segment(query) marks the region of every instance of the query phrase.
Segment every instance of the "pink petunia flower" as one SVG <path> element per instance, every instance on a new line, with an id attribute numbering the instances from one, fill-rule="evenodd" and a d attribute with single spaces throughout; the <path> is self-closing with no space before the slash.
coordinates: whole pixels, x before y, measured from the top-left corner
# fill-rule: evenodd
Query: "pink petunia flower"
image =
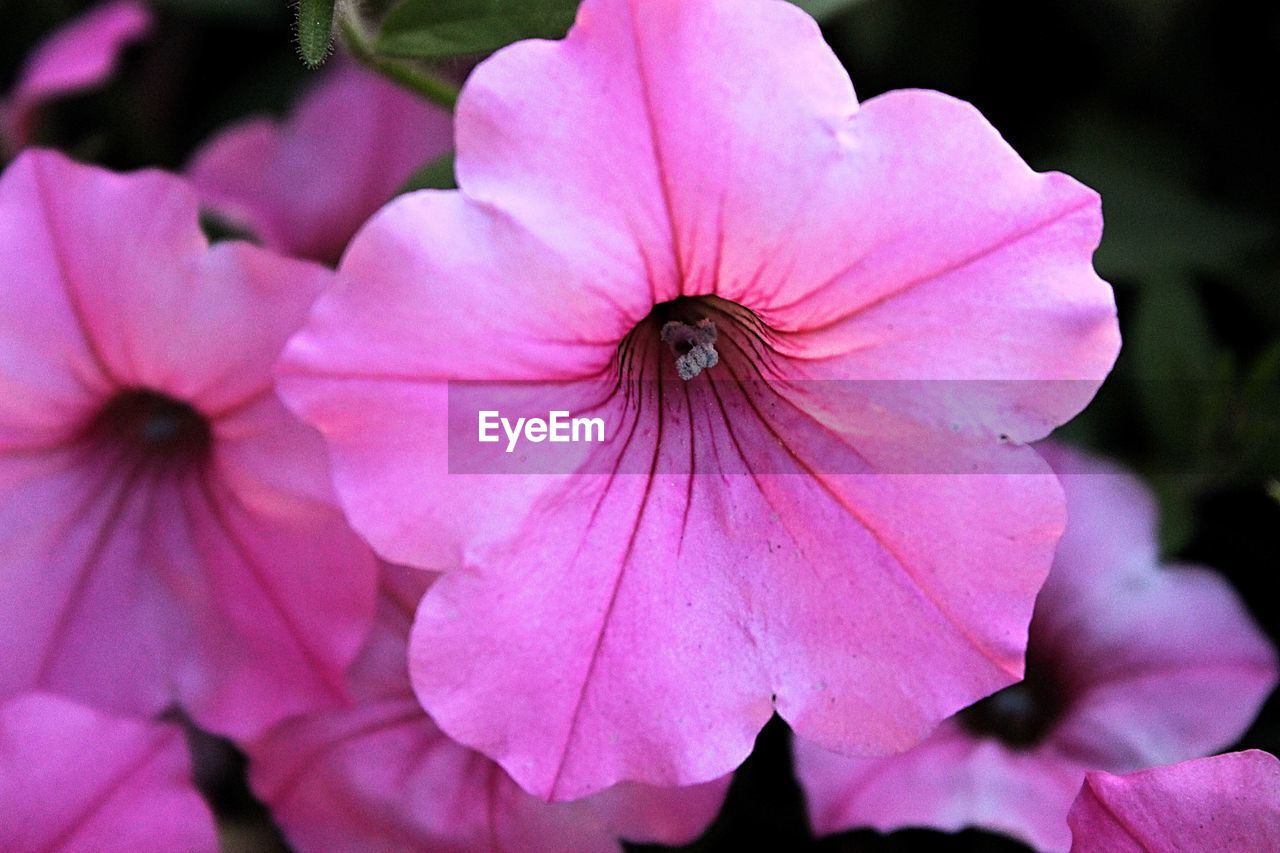
<path id="1" fill-rule="evenodd" d="M 571 853 L 620 850 L 618 839 L 678 845 L 693 840 L 711 822 L 722 803 L 728 780 L 672 790 L 625 784 L 576 803 L 547 803 L 524 792 L 494 762 L 448 739 L 421 710 L 409 681 L 405 652 L 414 610 L 432 576 L 426 572 L 386 566 L 376 628 L 350 675 L 354 705 L 291 719 L 248 746 L 252 784 L 297 849 L 334 851 L 467 850 Z"/>
<path id="2" fill-rule="evenodd" d="M 232 222 L 250 228 L 267 246 L 294 256 L 335 262 L 358 228 L 405 184 L 416 170 L 452 148 L 452 118 L 446 111 L 428 104 L 383 79 L 349 63 L 340 63 L 306 96 L 285 123 L 262 117 L 228 128 L 196 154 L 188 171 L 204 202 Z"/>
<path id="3" fill-rule="evenodd" d="M 290 415 L 274 393 L 271 365 L 332 275 L 319 266 L 283 259 L 244 243 L 209 246 L 198 225 L 196 197 L 182 180 L 156 172 L 122 176 L 72 163 L 56 153 L 32 151 L 21 156 L 0 179 L 0 466 L 0 696 L 38 687 L 137 715 L 151 715 L 178 701 L 205 729 L 244 737 L 285 716 L 343 697 L 342 677 L 372 619 L 376 579 L 373 557 L 335 509 L 321 438 Z"/>
<path id="4" fill-rule="evenodd" d="M 1026 626 L 1065 519 L 1058 483 L 1024 442 L 1039 438 L 1085 406 L 1114 361 L 1119 341 L 1111 292 L 1089 263 L 1101 229 L 1097 195 L 1062 174 L 1035 174 L 972 107 L 934 92 L 895 92 L 857 106 L 847 76 L 806 14 L 777 0 L 586 0 L 566 41 L 517 43 L 482 64 L 466 84 L 457 115 L 459 192 L 426 192 L 395 201 L 352 242 L 341 268 L 347 283 L 323 300 L 282 361 L 282 394 L 328 438 L 340 494 L 356 527 L 392 562 L 449 570 L 424 598 L 410 650 L 418 697 L 445 733 L 497 760 L 528 792 L 572 800 L 625 779 L 675 786 L 717 778 L 738 765 L 775 709 L 805 736 L 850 753 L 876 754 L 908 748 L 960 707 L 1021 677 Z M 601 443 L 537 443 L 510 454 L 476 435 L 484 400 L 599 416 L 609 437 Z M 981 448 L 978 472 L 947 462 L 953 444 Z"/>
<path id="5" fill-rule="evenodd" d="M 1119 776 L 1100 771 L 1090 772 L 1067 818 L 1073 834 L 1072 853 L 1160 853 L 1182 851 L 1272 851 L 1280 849 L 1280 762 L 1273 755 L 1256 749 L 1178 763 Z"/>
<path id="6" fill-rule="evenodd" d="M 193 784 L 183 729 L 173 724 L 113 717 L 59 697 L 31 692 L 0 703 L 0 849 L 7 851 L 36 851 L 92 853 L 152 853 L 216 851 L 218 847 L 212 815 Z"/>
<path id="7" fill-rule="evenodd" d="M 120 56 L 125 49 L 146 36 L 152 27 L 152 16 L 146 5 L 138 0 L 115 0 L 99 6 L 57 31 L 33 52 L 7 102 L 0 105 L 0 154 L 6 146 L 16 152 L 30 143 L 40 109 L 52 101 L 97 87 L 113 75 Z"/>
<path id="8" fill-rule="evenodd" d="M 1150 493 L 1133 477 L 1105 463 L 1058 448 L 1044 448 L 1062 478 L 1068 501 L 1069 525 L 1032 620 L 1026 680 L 976 704 L 944 724 L 922 744 L 900 755 L 876 760 L 849 759 L 797 741 L 797 772 L 808 797 L 812 825 L 820 835 L 868 825 L 885 831 L 908 826 L 929 826 L 947 831 L 976 825 L 1007 833 L 1045 850 L 1066 850 L 1071 842 L 1066 816 L 1088 769 L 1122 772 L 1209 754 L 1232 743 L 1246 730 L 1277 681 L 1276 654 L 1225 579 L 1201 568 L 1159 568 L 1154 504 Z"/>

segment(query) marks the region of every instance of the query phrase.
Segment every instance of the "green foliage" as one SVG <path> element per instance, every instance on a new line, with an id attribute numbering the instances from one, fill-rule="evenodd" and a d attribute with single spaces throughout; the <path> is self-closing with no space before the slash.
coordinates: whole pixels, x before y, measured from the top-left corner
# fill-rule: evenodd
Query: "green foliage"
<path id="1" fill-rule="evenodd" d="M 377 51 L 384 56 L 436 60 L 457 56 L 485 54 L 521 39 L 562 37 L 573 23 L 580 0 L 401 0 L 384 19 L 376 43 Z M 827 20 L 855 6 L 861 0 L 793 0 L 795 4 L 820 20 Z"/>
<path id="2" fill-rule="evenodd" d="M 455 152 L 450 152 L 426 164 L 413 175 L 402 189 L 402 192 L 410 192 L 425 189 L 457 189 L 457 183 L 455 173 Z"/>
<path id="3" fill-rule="evenodd" d="M 332 48 L 334 13 L 335 0 L 298 0 L 296 23 L 296 37 L 300 56 L 307 67 L 313 70 L 320 67 L 326 60 Z"/>
<path id="4" fill-rule="evenodd" d="M 574 20 L 579 0 L 401 0 L 383 21 L 376 43 L 378 52 L 384 55 L 406 58 L 433 59 L 488 53 L 514 41 L 530 38 L 555 38 L 563 36 Z"/>
<path id="5" fill-rule="evenodd" d="M 845 12 L 859 4 L 862 0 L 790 0 L 796 5 L 803 9 L 820 22 L 824 22 Z"/>

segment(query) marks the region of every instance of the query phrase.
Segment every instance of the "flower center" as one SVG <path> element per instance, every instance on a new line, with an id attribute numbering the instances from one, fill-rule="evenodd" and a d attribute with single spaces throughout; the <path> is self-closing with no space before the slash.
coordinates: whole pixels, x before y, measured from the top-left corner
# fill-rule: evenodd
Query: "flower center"
<path id="1" fill-rule="evenodd" d="M 677 320 L 667 321 L 661 328 L 660 339 L 669 345 L 676 358 L 677 372 L 681 379 L 688 381 L 699 375 L 703 370 L 716 366 L 719 362 L 719 356 L 715 348 L 717 328 L 709 318 L 702 318 L 693 323 Z"/>
<path id="2" fill-rule="evenodd" d="M 191 405 L 162 393 L 146 389 L 130 389 L 117 393 L 99 412 L 86 429 L 86 437 L 95 444 L 107 446 L 135 463 L 168 467 L 183 467 L 205 461 L 214 442 L 210 422 Z"/>
<path id="3" fill-rule="evenodd" d="M 647 350 L 650 342 L 659 344 L 658 351 L 674 359 L 675 370 L 679 378 L 687 382 L 725 361 L 726 346 L 730 355 L 757 351 L 765 328 L 751 311 L 737 304 L 712 295 L 695 297 L 681 297 L 654 306 L 649 315 L 628 337 L 622 350 Z"/>
<path id="4" fill-rule="evenodd" d="M 976 703 L 957 714 L 957 721 L 972 734 L 983 737 L 992 737 L 1015 749 L 1029 749 L 1043 742 L 1061 717 L 1065 707 L 1061 690 L 1053 679 L 1044 677 L 1028 666 L 1028 677 Z"/>

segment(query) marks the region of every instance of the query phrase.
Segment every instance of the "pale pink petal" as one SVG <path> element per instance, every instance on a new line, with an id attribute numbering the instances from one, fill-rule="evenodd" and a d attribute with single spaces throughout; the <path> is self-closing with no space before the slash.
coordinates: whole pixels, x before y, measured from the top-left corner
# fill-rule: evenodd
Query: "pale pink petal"
<path id="1" fill-rule="evenodd" d="M 447 733 L 497 759 L 527 789 L 544 796 L 569 799 L 623 778 L 682 785 L 721 775 L 747 757 L 756 733 L 775 709 L 811 739 L 870 755 L 909 747 L 970 697 L 983 695 L 1018 678 L 1031 599 L 1044 577 L 1031 567 L 1048 561 L 1056 535 L 1058 489 L 1050 477 L 934 476 L 636 476 L 640 463 L 630 457 L 619 476 L 589 475 L 546 496 L 507 546 L 492 549 L 473 567 L 445 574 L 422 604 L 411 659 L 418 695 Z M 696 442 L 727 459 L 736 447 L 714 432 L 714 398 L 694 389 Z M 659 454 L 688 455 L 678 411 L 672 411 L 673 436 L 665 446 L 637 434 L 624 453 L 664 468 Z M 757 463 L 770 452 L 770 438 L 762 427 L 739 418 L 734 436 Z M 994 503 L 1010 507 L 997 523 L 979 510 Z M 523 696 L 514 707 L 502 696 Z"/>
<path id="2" fill-rule="evenodd" d="M 271 390 L 271 368 L 286 340 L 305 319 L 316 297 L 333 279 L 322 267 L 284 259 L 244 244 L 221 244 L 210 250 L 196 220 L 196 199 L 186 181 L 158 172 L 116 175 L 74 164 L 50 152 L 19 159 L 7 175 L 18 196 L 29 199 L 36 214 L 24 219 L 25 229 L 13 235 L 26 252 L 18 269 L 43 291 L 61 296 L 61 306 L 39 292 L 15 297 L 57 309 L 79 323 L 80 342 L 68 341 L 65 350 L 87 352 L 93 369 L 70 366 L 98 383 L 104 377 L 114 383 L 162 388 L 179 397 L 196 401 L 211 415 Z M 229 348 L 225 333 L 250 324 L 256 332 Z M 19 337 L 59 352 L 27 331 L 17 330 Z"/>
<path id="3" fill-rule="evenodd" d="M 514 530 L 529 502 L 548 487 L 546 477 L 449 476 L 448 383 L 454 379 L 559 380 L 577 380 L 599 372 L 612 359 L 618 338 L 631 328 L 623 321 L 595 333 L 611 303 L 606 291 L 586 285 L 569 261 L 549 255 L 519 229 L 474 209 L 455 194 L 423 193 L 396 201 L 377 216 L 345 256 L 339 286 L 320 300 L 306 329 L 290 342 L 279 370 L 281 392 L 292 407 L 323 432 L 333 452 L 334 475 L 350 518 L 387 560 L 439 569 L 458 564 L 463 543 L 478 543 Z M 565 405 L 593 390 L 586 382 L 564 386 Z M 517 299 L 503 283 L 522 281 Z M 435 248 L 430 252 L 418 251 L 425 240 Z M 444 322 L 444 333 L 425 334 Z"/>
<path id="4" fill-rule="evenodd" d="M 858 111 L 848 82 L 810 19 L 786 4 L 753 0 L 587 0 L 567 41 L 518 43 L 485 62 L 468 81 L 458 114 L 460 193 L 427 193 L 394 202 L 356 238 L 341 267 L 348 282 L 321 301 L 307 330 L 291 342 L 282 367 L 282 394 L 330 442 L 338 490 L 355 525 L 390 560 L 452 571 L 425 597 L 412 649 L 416 691 L 445 732 L 497 759 L 528 791 L 558 799 L 582 796 L 623 779 L 679 785 L 718 777 L 739 763 L 775 707 L 802 735 L 852 753 L 879 754 L 913 744 L 947 714 L 1020 676 L 1027 621 L 1063 523 L 1059 487 L 1035 455 L 1018 447 L 1079 411 L 1110 367 L 1118 343 L 1111 294 L 1088 264 L 1100 230 L 1096 196 L 1065 177 L 1035 175 L 971 109 L 936 95 L 885 97 Z M 564 408 L 599 407 L 616 437 L 608 447 L 559 458 L 555 475 L 454 473 L 450 450 L 459 380 L 526 380 Z M 681 383 L 649 311 L 668 299 L 716 294 L 745 308 L 721 331 L 725 363 L 695 382 Z M 977 460 L 1016 467 L 1017 475 L 975 474 L 946 455 L 977 448 Z M 794 384 L 871 379 L 826 401 L 807 398 Z M 977 410 L 946 399 L 966 383 L 978 386 Z"/>
<path id="5" fill-rule="evenodd" d="M 1055 736 L 1058 748 L 1090 766 L 1119 772 L 1196 757 L 1231 745 L 1248 727 L 1275 686 L 1280 672 L 1272 643 L 1253 622 L 1238 595 L 1223 577 L 1205 569 L 1182 568 L 1149 569 L 1140 573 L 1115 572 L 1089 593 L 1089 610 L 1082 612 L 1078 600 L 1061 600 L 1075 616 L 1070 629 L 1055 640 L 1053 653 L 1071 687 L 1075 704 Z M 1038 644 L 1038 626 L 1033 622 L 1032 643 Z"/>
<path id="6" fill-rule="evenodd" d="M 511 214 L 551 247 L 576 257 L 593 283 L 611 283 L 621 306 L 639 292 L 654 303 L 685 295 L 713 293 L 747 306 L 777 332 L 780 352 L 823 361 L 806 366 L 814 379 L 1005 380 L 983 412 L 982 432 L 1033 441 L 1082 409 L 1114 362 L 1119 344 L 1113 296 L 1089 263 L 1102 229 L 1098 196 L 1062 174 L 1036 175 L 972 107 L 934 92 L 896 92 L 857 107 L 847 77 L 806 15 L 782 3 L 753 3 L 749 13 L 734 1 L 596 0 L 581 9 L 578 24 L 564 43 L 521 43 L 482 63 L 469 80 L 458 113 L 458 179 L 468 197 Z M 913 388 L 904 404 L 950 427 L 953 417 L 944 405 Z"/>
<path id="7" fill-rule="evenodd" d="M 1063 818 L 1085 775 L 1086 768 L 1032 752 L 1011 752 L 994 741 L 974 739 L 953 723 L 946 723 L 928 741 L 900 756 L 883 759 L 850 759 L 797 739 L 794 747 L 798 778 L 803 786 L 813 829 L 820 836 L 868 826 L 886 832 L 908 827 L 926 827 L 951 832 L 975 826 L 1012 835 L 1040 850 L 1067 850 L 1071 838 Z"/>
<path id="8" fill-rule="evenodd" d="M 0 848 L 9 851 L 40 850 L 61 853 L 154 853 L 216 851 L 218 847 L 212 815 L 194 787 L 184 734 L 177 725 L 112 717 L 57 697 L 28 693 L 0 705 Z"/>
<path id="9" fill-rule="evenodd" d="M 250 228 L 269 246 L 295 256 L 335 262 L 356 230 L 400 189 L 417 169 L 447 152 L 452 147 L 452 122 L 448 114 L 376 75 L 344 61 L 332 69 L 283 124 L 259 118 L 228 129 L 197 153 L 189 171 L 204 201 L 231 220 Z"/>
<path id="10" fill-rule="evenodd" d="M 52 153 L 28 152 L 0 180 L 0 221 L 15 240 L 0 295 L 16 309 L 0 318 L 0 386 L 11 392 L 0 403 L 0 626 L 12 655 L 0 678 L 0 693 L 41 686 L 124 711 L 150 715 L 177 701 L 205 728 L 245 737 L 285 716 L 342 698 L 344 670 L 358 650 L 372 614 L 375 583 L 374 559 L 337 510 L 320 437 L 289 414 L 274 393 L 271 370 L 281 348 L 332 276 L 320 266 L 281 259 L 252 246 L 225 244 L 210 249 L 198 228 L 195 196 L 183 181 L 154 172 L 120 176 L 76 165 Z M 208 430 L 195 457 L 172 469 L 119 445 L 121 438 L 98 419 L 117 402 L 141 389 L 189 406 L 189 415 Z"/>
<path id="11" fill-rule="evenodd" d="M 28 61 L 10 98 L 6 111 L 7 131 L 18 149 L 30 143 L 37 111 L 48 102 L 101 85 L 113 74 L 121 53 L 129 46 L 146 36 L 152 25 L 152 16 L 146 5 L 138 0 L 113 0 L 97 7 L 55 33 L 37 48 Z"/>
<path id="12" fill-rule="evenodd" d="M 174 661 L 190 653 L 196 639 L 171 588 L 196 598 L 202 591 L 198 576 L 199 556 L 192 550 L 183 559 L 172 559 L 144 534 L 149 523 L 158 518 L 166 529 L 182 516 L 173 490 L 149 482 L 143 472 L 95 460 L 72 448 L 29 455 L 0 454 L 0 629 L 4 636 L 5 664 L 0 669 L 0 697 L 38 688 L 69 695 L 113 711 L 146 716 L 161 712 L 172 702 Z"/>
<path id="13" fill-rule="evenodd" d="M 1133 476 L 1103 461 L 1049 444 L 1042 449 L 1062 475 L 1070 518 L 1050 576 L 1038 599 L 1030 633 L 1028 670 L 1040 684 L 1054 684 L 1054 692 L 1030 693 L 1033 702 L 1054 702 L 1035 711 L 1047 718 L 1048 729 L 1034 743 L 1001 743 L 998 733 L 978 733 L 967 727 L 968 714 L 947 723 L 914 750 L 872 762 L 832 756 L 806 743 L 797 743 L 797 773 L 810 798 L 810 811 L 816 830 L 826 833 L 870 825 L 885 830 L 923 825 L 949 831 L 972 825 L 1006 832 L 1046 850 L 1065 850 L 1071 842 L 1064 819 L 1086 770 L 1098 768 L 1119 772 L 1206 754 L 1234 742 L 1248 727 L 1277 681 L 1276 654 L 1225 579 L 1206 570 L 1157 567 L 1152 494 Z"/>
<path id="14" fill-rule="evenodd" d="M 1149 851 L 1257 851 L 1280 849 L 1280 761 L 1266 752 L 1249 750 L 1116 776 L 1105 772 L 1091 772 L 1069 814 L 1074 853 L 1145 853 Z"/>
<path id="15" fill-rule="evenodd" d="M 252 784 L 299 851 L 419 850 L 588 852 L 620 850 L 619 839 L 673 843 L 691 841 L 711 822 L 723 799 L 728 779 L 688 789 L 670 790 L 627 785 L 576 803 L 548 804 L 522 791 L 494 762 L 444 737 L 413 698 L 405 665 L 405 646 L 413 603 L 429 581 L 427 574 L 390 566 L 385 569 L 379 625 L 352 672 L 353 707 L 325 711 L 288 721 L 249 745 Z"/>
<path id="16" fill-rule="evenodd" d="M 1051 443 L 1041 447 L 1062 479 L 1068 502 L 1069 522 L 1032 623 L 1031 644 L 1041 657 L 1052 659 L 1058 677 L 1068 685 L 1073 704 L 1054 737 L 1059 749 L 1085 765 L 1120 772 L 1201 756 L 1229 745 L 1248 727 L 1280 676 L 1275 651 L 1227 580 L 1210 570 L 1185 567 L 1159 567 L 1154 496 L 1136 477 L 1102 460 Z"/>
<path id="17" fill-rule="evenodd" d="M 1044 594 L 1062 604 L 1046 610 L 1037 629 L 1049 641 L 1061 631 L 1072 631 L 1073 601 L 1095 603 L 1089 593 L 1103 591 L 1104 596 L 1116 594 L 1108 587 L 1135 574 L 1146 575 L 1159 560 L 1157 504 L 1151 490 L 1134 474 L 1106 460 L 1073 449 L 1055 441 L 1037 444 L 1037 451 L 1047 460 L 1061 481 L 1067 498 L 1068 528 L 1057 546 L 1056 561 L 1071 568 L 1067 571 L 1051 573 Z"/>

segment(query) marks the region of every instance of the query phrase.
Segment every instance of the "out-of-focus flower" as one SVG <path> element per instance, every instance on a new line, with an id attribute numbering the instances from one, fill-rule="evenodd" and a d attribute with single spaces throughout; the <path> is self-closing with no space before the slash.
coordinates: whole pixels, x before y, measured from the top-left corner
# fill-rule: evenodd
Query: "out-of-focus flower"
<path id="1" fill-rule="evenodd" d="M 913 825 L 949 830 L 978 826 L 1009 833 L 1045 850 L 1065 850 L 1071 841 L 1065 817 L 1088 769 L 1122 772 L 1209 754 L 1232 743 L 1244 732 L 1277 681 L 1276 655 L 1228 583 L 1216 574 L 1200 568 L 1159 566 L 1154 502 L 1137 478 L 1104 463 L 1061 448 L 1045 447 L 1044 451 L 1059 472 L 1067 495 L 1069 523 L 1031 624 L 1026 680 L 988 698 L 947 721 L 924 743 L 901 755 L 875 760 L 848 759 L 800 742 L 796 744 L 797 771 L 808 798 L 812 824 L 820 835 L 868 825 L 885 831 Z"/>
<path id="2" fill-rule="evenodd" d="M 188 170 L 205 203 L 230 222 L 248 228 L 268 246 L 294 256 L 335 262 L 359 227 L 401 189 L 418 168 L 449 151 L 452 146 L 452 116 L 354 64 L 340 62 L 304 99 L 284 123 L 268 118 L 254 119 L 227 129 L 198 152 Z"/>
<path id="3" fill-rule="evenodd" d="M 97 7 L 53 34 L 32 53 L 6 103 L 0 105 L 0 150 L 6 147 L 16 151 L 30 144 L 40 109 L 52 101 L 97 87 L 113 75 L 121 53 L 132 44 L 146 36 L 152 26 L 152 17 L 145 4 L 137 0 L 115 0 Z"/>
<path id="4" fill-rule="evenodd" d="M 1280 760 L 1266 752 L 1251 750 L 1177 763 L 1120 776 L 1100 771 L 1090 772 L 1068 816 L 1073 838 L 1072 853 L 1173 853 L 1177 851 L 1280 851 Z"/>
<path id="5" fill-rule="evenodd" d="M 1062 174 L 1035 174 L 971 106 L 933 92 L 896 92 L 857 106 L 848 78 L 807 14 L 775 0 L 586 0 L 566 41 L 518 43 L 484 62 L 467 81 L 457 115 L 459 192 L 427 192 L 393 202 L 356 238 L 343 260 L 344 279 L 288 349 L 280 371 L 286 400 L 329 439 L 340 494 L 355 524 L 390 561 L 450 571 L 427 594 L 410 648 L 416 692 L 444 732 L 496 759 L 529 792 L 571 800 L 625 779 L 675 786 L 717 778 L 738 765 L 775 709 L 805 736 L 852 753 L 879 754 L 909 747 L 957 709 L 1021 677 L 1026 625 L 1065 520 L 1059 486 L 1026 443 L 1076 414 L 1111 367 L 1119 344 L 1112 293 L 1089 263 L 1102 226 L 1097 195 Z M 452 381 L 504 384 L 562 410 L 601 417 L 612 441 L 554 445 L 561 469 L 540 473 L 518 464 L 504 475 L 450 472 L 477 446 L 476 411 L 449 402 Z M 1023 472 L 904 472 L 915 455 L 965 440 Z M 995 378 L 980 409 L 960 412 L 947 395 Z"/>
<path id="6" fill-rule="evenodd" d="M 497 764 L 441 734 L 417 702 L 409 680 L 406 650 L 414 609 L 431 578 L 427 572 L 386 566 L 376 628 L 350 675 L 354 705 L 290 719 L 248 747 L 252 784 L 297 849 L 302 851 L 421 850 L 572 853 L 620 850 L 619 839 L 670 844 L 688 843 L 705 829 L 721 806 L 728 779 L 684 789 L 661 789 L 628 783 L 574 803 L 547 803 L 521 790 Z"/>
<path id="7" fill-rule="evenodd" d="M 178 725 L 109 716 L 63 698 L 31 692 L 0 703 L 0 849 L 7 851 L 47 851 L 59 853 L 155 853 L 216 851 L 218 847 L 212 816 L 193 784 L 184 732 Z"/>
<path id="8" fill-rule="evenodd" d="M 203 728 L 244 737 L 286 716 L 341 698 L 343 672 L 357 652 L 372 618 L 376 581 L 373 557 L 335 509 L 321 438 L 287 412 L 273 388 L 272 364 L 332 274 L 317 265 L 287 260 L 243 243 L 209 246 L 198 225 L 196 197 L 184 181 L 155 171 L 124 176 L 72 163 L 54 152 L 29 151 L 0 177 L 0 457 L 0 696 L 38 687 L 122 711 L 151 716 L 178 701 Z"/>

